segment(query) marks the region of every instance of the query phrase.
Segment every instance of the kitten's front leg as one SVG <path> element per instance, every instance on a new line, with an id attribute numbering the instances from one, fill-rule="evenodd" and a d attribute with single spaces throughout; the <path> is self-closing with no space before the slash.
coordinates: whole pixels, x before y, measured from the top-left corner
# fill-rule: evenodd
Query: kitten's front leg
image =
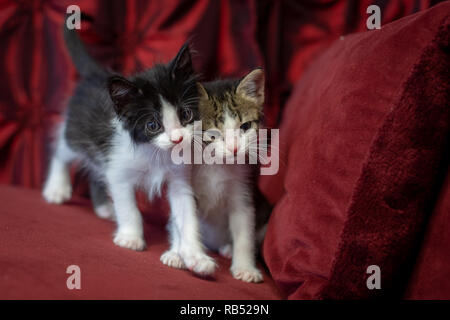
<path id="1" fill-rule="evenodd" d="M 203 276 L 210 275 L 214 273 L 216 266 L 214 260 L 205 253 L 199 237 L 199 228 L 194 197 L 192 189 L 186 178 L 182 175 L 173 175 L 168 182 L 168 197 L 171 208 L 171 219 L 172 227 L 170 228 L 172 241 L 171 248 L 165 255 L 173 255 L 178 252 L 186 267 L 193 272 Z M 163 256 L 161 259 L 164 262 Z"/>
<path id="2" fill-rule="evenodd" d="M 254 209 L 249 198 L 249 193 L 245 186 L 240 185 L 234 187 L 230 199 L 231 209 L 229 219 L 229 225 L 233 243 L 232 246 L 232 261 L 231 272 L 234 278 L 247 282 L 259 282 L 263 281 L 263 276 L 256 266 L 255 259 L 255 224 Z"/>
<path id="3" fill-rule="evenodd" d="M 181 269 L 186 269 L 186 266 L 180 254 L 180 247 L 181 239 L 179 231 L 175 223 L 171 219 L 168 224 L 167 229 L 169 233 L 170 241 L 170 249 L 165 252 L 161 255 L 160 260 L 162 263 L 170 267 Z"/>
<path id="4" fill-rule="evenodd" d="M 144 250 L 146 245 L 143 234 L 143 226 L 141 214 L 138 209 L 136 203 L 134 185 L 128 182 L 118 181 L 114 179 L 110 179 L 109 186 L 116 216 L 118 227 L 113 240 L 116 245 L 126 248 L 139 251 Z"/>

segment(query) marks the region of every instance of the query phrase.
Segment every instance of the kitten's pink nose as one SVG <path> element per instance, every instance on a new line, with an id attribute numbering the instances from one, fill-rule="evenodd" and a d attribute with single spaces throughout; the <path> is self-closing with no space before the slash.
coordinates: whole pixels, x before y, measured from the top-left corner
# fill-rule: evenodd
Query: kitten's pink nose
<path id="1" fill-rule="evenodd" d="M 240 145 L 237 139 L 235 137 L 232 141 L 232 143 L 227 142 L 226 147 L 227 148 L 229 152 L 234 153 L 232 154 L 236 155 L 239 149 Z"/>
<path id="2" fill-rule="evenodd" d="M 233 153 L 235 156 L 237 153 L 239 148 L 237 147 L 239 146 L 229 146 L 227 147 L 229 151 Z"/>
<path id="3" fill-rule="evenodd" d="M 171 141 L 175 144 L 180 144 L 178 143 L 182 142 L 183 138 L 181 135 L 177 140 L 172 140 L 171 138 Z"/>

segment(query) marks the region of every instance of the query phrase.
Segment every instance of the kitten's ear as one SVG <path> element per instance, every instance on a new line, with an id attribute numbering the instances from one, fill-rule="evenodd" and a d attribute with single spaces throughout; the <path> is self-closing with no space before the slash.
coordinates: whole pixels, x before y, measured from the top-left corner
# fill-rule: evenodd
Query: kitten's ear
<path id="1" fill-rule="evenodd" d="M 108 85 L 109 93 L 114 105 L 116 112 L 119 112 L 122 108 L 124 106 L 139 95 L 139 90 L 134 83 L 122 77 L 118 76 L 112 76 L 108 81 Z"/>
<path id="2" fill-rule="evenodd" d="M 236 93 L 247 99 L 252 101 L 261 106 L 264 104 L 264 94 L 265 78 L 264 73 L 262 69 L 255 69 L 245 76 L 240 82 L 236 90 Z"/>
<path id="3" fill-rule="evenodd" d="M 189 46 L 187 43 L 185 43 L 170 64 L 171 64 L 171 74 L 172 78 L 174 78 L 178 76 L 184 76 L 192 74 L 194 71 L 192 64 L 191 56 Z"/>
<path id="4" fill-rule="evenodd" d="M 200 97 L 202 97 L 208 99 L 208 94 L 206 90 L 202 84 L 198 82 L 197 83 L 197 87 Z"/>

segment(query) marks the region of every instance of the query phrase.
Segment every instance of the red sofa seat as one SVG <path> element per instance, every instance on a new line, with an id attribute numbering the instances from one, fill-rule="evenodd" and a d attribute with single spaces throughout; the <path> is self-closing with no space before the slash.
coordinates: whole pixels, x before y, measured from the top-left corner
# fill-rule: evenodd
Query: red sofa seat
<path id="1" fill-rule="evenodd" d="M 145 235 L 148 247 L 146 251 L 136 252 L 115 246 L 112 241 L 112 234 L 115 228 L 115 223 L 96 217 L 88 201 L 80 198 L 61 206 L 47 204 L 42 198 L 39 191 L 9 186 L 0 186 L 2 203 L 0 210 L 0 299 L 278 299 L 282 298 L 268 274 L 264 272 L 264 282 L 260 284 L 250 284 L 234 279 L 229 271 L 230 261 L 214 254 L 219 266 L 214 279 L 202 279 L 187 271 L 170 268 L 162 264 L 159 260 L 160 255 L 168 248 L 167 236 L 164 227 L 165 222 L 152 212 L 146 215 Z M 68 290 L 66 283 L 68 276 L 66 270 L 69 265 L 78 265 L 81 270 L 81 289 Z"/>

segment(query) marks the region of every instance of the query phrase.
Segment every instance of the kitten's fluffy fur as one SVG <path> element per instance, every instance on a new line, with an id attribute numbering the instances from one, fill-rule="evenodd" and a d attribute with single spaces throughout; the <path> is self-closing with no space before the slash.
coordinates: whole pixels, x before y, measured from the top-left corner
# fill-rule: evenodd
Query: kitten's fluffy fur
<path id="1" fill-rule="evenodd" d="M 201 232 L 204 243 L 207 247 L 218 252 L 224 256 L 232 258 L 231 272 L 235 278 L 248 282 L 261 282 L 263 278 L 255 263 L 255 212 L 252 193 L 253 185 L 251 178 L 253 169 L 250 165 L 228 164 L 217 164 L 211 165 L 203 164 L 194 166 L 193 181 L 194 190 L 201 219 Z M 204 130 L 217 130 L 221 133 L 209 144 L 215 144 L 216 153 L 225 158 L 234 157 L 240 153 L 249 153 L 248 144 L 244 144 L 251 131 L 259 128 L 260 118 L 264 101 L 264 75 L 262 70 L 256 69 L 250 73 L 240 81 L 221 80 L 199 85 L 199 90 L 201 94 L 199 105 Z M 236 130 L 236 136 L 231 137 L 227 136 L 226 129 Z"/>
<path id="2" fill-rule="evenodd" d="M 171 266 L 186 267 L 199 274 L 206 275 L 213 273 L 216 266 L 213 260 L 204 253 L 199 237 L 199 228 L 191 183 L 191 167 L 183 165 L 174 165 L 170 157 L 171 148 L 176 144 L 189 142 L 192 138 L 194 120 L 198 119 L 198 94 L 188 46 L 184 46 L 173 60 L 167 65 L 157 65 L 151 69 L 127 79 L 104 70 L 88 55 L 75 31 L 64 28 L 67 47 L 82 78 L 69 102 L 67 113 L 60 130 L 43 193 L 44 198 L 51 203 L 61 203 L 71 197 L 71 186 L 68 165 L 76 159 L 88 170 L 94 208 L 97 214 L 104 218 L 115 217 L 118 227 L 113 239 L 117 246 L 142 251 L 145 247 L 142 218 L 135 201 L 135 188 L 147 190 L 149 197 L 159 193 L 163 183 L 167 183 L 171 214 L 172 241 L 170 250 L 161 256 L 162 262 Z"/>

